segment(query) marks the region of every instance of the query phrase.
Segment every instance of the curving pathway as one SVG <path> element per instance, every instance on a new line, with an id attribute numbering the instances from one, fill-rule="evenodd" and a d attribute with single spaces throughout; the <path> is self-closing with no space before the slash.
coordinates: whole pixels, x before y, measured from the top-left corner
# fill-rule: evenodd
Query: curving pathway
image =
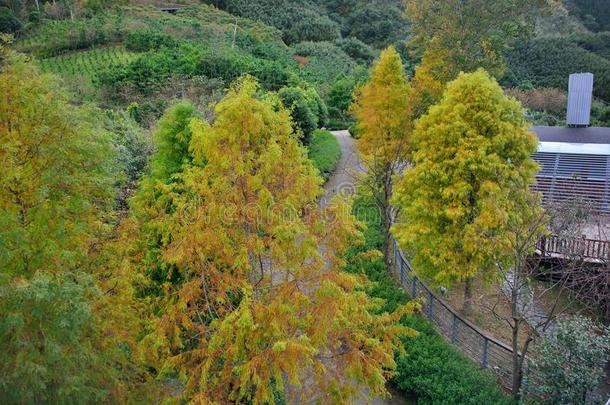
<path id="1" fill-rule="evenodd" d="M 320 204 L 323 208 L 333 196 L 338 195 L 351 197 L 355 194 L 357 180 L 360 175 L 364 174 L 365 170 L 362 165 L 357 152 L 354 139 L 346 129 L 339 131 L 330 131 L 338 140 L 341 150 L 341 156 L 336 168 L 324 187 L 325 194 L 320 201 Z M 358 400 L 353 403 L 359 405 L 369 404 L 376 405 L 403 405 L 412 403 L 401 397 L 399 393 L 389 387 L 392 397 L 386 399 L 378 397 L 369 397 L 368 400 Z"/>

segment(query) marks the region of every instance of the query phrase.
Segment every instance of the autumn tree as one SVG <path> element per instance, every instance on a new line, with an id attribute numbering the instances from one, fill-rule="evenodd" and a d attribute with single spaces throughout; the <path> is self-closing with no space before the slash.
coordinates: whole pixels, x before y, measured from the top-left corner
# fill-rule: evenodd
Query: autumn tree
<path id="1" fill-rule="evenodd" d="M 258 85 L 250 78 L 244 78 L 233 85 L 224 99 L 216 106 L 214 124 L 194 118 L 188 127 L 190 138 L 180 170 L 173 174 L 171 184 L 151 177 L 145 180 L 156 184 L 153 194 L 144 190 L 132 202 L 135 213 L 127 239 L 134 239 L 132 266 L 147 278 L 153 277 L 149 266 L 161 266 L 167 271 L 154 273 L 156 289 L 148 289 L 150 325 L 142 344 L 149 348 L 152 363 L 158 370 L 176 373 L 184 383 L 183 397 L 196 403 L 229 402 L 274 403 L 275 394 L 281 394 L 290 401 L 317 398 L 323 402 L 347 402 L 362 392 L 363 387 L 376 394 L 385 394 L 385 380 L 394 368 L 393 352 L 399 345 L 398 335 L 409 331 L 394 322 L 400 313 L 374 315 L 380 303 L 372 300 L 362 291 L 365 279 L 341 271 L 341 253 L 360 238 L 346 203 L 337 200 L 323 213 L 316 203 L 322 192 L 321 181 L 294 133 L 289 112 L 269 97 L 258 98 Z M 151 239 L 146 237 L 151 231 L 156 237 Z"/>
<path id="2" fill-rule="evenodd" d="M 401 220 L 393 229 L 400 243 L 411 254 L 416 269 L 437 284 L 447 285 L 453 282 L 465 282 L 464 311 L 469 312 L 472 302 L 472 279 L 477 276 L 489 276 L 495 274 L 495 259 L 498 250 L 506 249 L 507 238 L 506 229 L 508 218 L 521 216 L 517 202 L 529 191 L 527 186 L 533 182 L 537 167 L 530 156 L 536 149 L 536 139 L 528 130 L 523 115 L 523 110 L 517 101 L 506 97 L 498 84 L 483 69 L 473 73 L 462 74 L 448 86 L 442 100 L 418 121 L 412 138 L 418 147 L 412 158 L 413 166 L 407 169 L 397 185 L 394 202 L 402 211 Z"/>
<path id="3" fill-rule="evenodd" d="M 357 125 L 360 135 L 357 146 L 367 171 L 363 184 L 370 190 L 382 212 L 384 224 L 384 255 L 386 264 L 390 265 L 391 255 L 390 251 L 391 241 L 390 228 L 396 216 L 396 210 L 391 204 L 393 177 L 402 171 L 406 165 L 410 144 L 410 137 L 412 130 L 411 112 L 408 100 L 410 91 L 410 87 L 399 55 L 392 46 L 383 51 L 371 71 L 369 81 L 355 91 L 355 101 L 350 110 L 357 119 Z"/>
<path id="4" fill-rule="evenodd" d="M 494 77 L 499 78 L 505 70 L 505 52 L 513 45 L 523 41 L 533 34 L 536 20 L 544 9 L 553 2 L 548 0 L 419 0 L 405 0 L 407 17 L 412 32 L 411 45 L 415 57 L 422 60 L 416 69 L 413 81 L 413 103 L 418 117 L 422 115 L 441 98 L 445 85 L 456 78 L 461 71 L 472 72 L 479 68 L 484 68 Z"/>
<path id="5" fill-rule="evenodd" d="M 92 403 L 119 399 L 122 384 L 115 364 L 125 358 L 117 345 L 123 342 L 100 316 L 98 309 L 105 307 L 106 297 L 93 270 L 92 257 L 108 227 L 107 217 L 114 195 L 114 158 L 110 137 L 97 127 L 96 110 L 71 105 L 69 97 L 52 76 L 42 74 L 22 56 L 16 55 L 0 45 L 0 94 L 0 158 L 3 164 L 0 185 L 0 347 L 0 403 Z"/>

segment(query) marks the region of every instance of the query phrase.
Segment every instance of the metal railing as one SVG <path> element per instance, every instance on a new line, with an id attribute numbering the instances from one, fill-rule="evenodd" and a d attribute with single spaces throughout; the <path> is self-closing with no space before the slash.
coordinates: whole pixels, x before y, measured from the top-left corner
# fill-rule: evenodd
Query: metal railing
<path id="1" fill-rule="evenodd" d="M 395 271 L 401 286 L 409 295 L 413 299 L 422 297 L 424 302 L 422 312 L 434 325 L 439 333 L 447 340 L 459 348 L 461 352 L 474 361 L 480 364 L 482 368 L 486 368 L 494 372 L 505 387 L 511 390 L 512 384 L 512 355 L 513 351 L 511 347 L 482 330 L 460 315 L 431 289 L 418 279 L 409 262 L 393 239 L 392 247 L 393 251 Z"/>

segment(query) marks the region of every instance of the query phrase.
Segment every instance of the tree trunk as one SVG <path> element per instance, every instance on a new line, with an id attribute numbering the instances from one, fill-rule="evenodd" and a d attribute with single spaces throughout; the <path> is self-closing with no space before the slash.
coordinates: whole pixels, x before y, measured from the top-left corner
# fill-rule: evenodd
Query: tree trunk
<path id="1" fill-rule="evenodd" d="M 391 248 L 392 242 L 392 236 L 390 230 L 394 219 L 392 214 L 391 199 L 392 194 L 391 171 L 386 168 L 386 174 L 384 179 L 383 192 L 384 205 L 382 208 L 383 212 L 384 230 L 384 260 L 387 267 L 391 269 L 393 264 Z"/>
<path id="2" fill-rule="evenodd" d="M 522 364 L 523 364 L 522 360 L 519 355 L 519 344 L 518 340 L 520 331 L 520 321 L 515 321 L 514 325 L 512 328 L 512 393 L 514 398 L 518 401 L 520 394 L 521 387 L 523 375 Z"/>
<path id="3" fill-rule="evenodd" d="M 473 279 L 469 278 L 465 280 L 464 287 L 464 297 L 463 306 L 462 310 L 465 315 L 469 315 L 471 313 L 472 309 L 472 297 Z"/>

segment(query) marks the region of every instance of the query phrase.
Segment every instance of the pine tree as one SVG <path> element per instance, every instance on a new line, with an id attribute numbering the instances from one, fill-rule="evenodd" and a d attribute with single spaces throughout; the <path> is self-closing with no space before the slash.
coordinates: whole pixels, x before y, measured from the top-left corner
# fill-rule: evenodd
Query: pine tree
<path id="1" fill-rule="evenodd" d="M 413 166 L 407 170 L 397 186 L 395 204 L 402 208 L 401 221 L 393 230 L 401 244 L 412 254 L 415 267 L 425 276 L 440 284 L 466 281 L 464 308 L 468 312 L 471 301 L 470 281 L 477 276 L 494 274 L 494 258 L 509 245 L 507 227 L 509 218 L 521 216 L 518 201 L 523 201 L 529 192 L 528 185 L 533 182 L 537 167 L 530 156 L 536 149 L 536 138 L 528 131 L 521 107 L 517 101 L 506 97 L 499 85 L 481 69 L 474 73 L 462 74 L 449 85 L 441 101 L 419 120 L 413 136 L 418 148 L 412 159 Z"/>
<path id="2" fill-rule="evenodd" d="M 357 124 L 360 134 L 357 146 L 367 171 L 367 178 L 362 182 L 372 193 L 381 211 L 384 224 L 384 256 L 386 264 L 390 265 L 391 255 L 390 251 L 391 239 L 390 228 L 396 216 L 396 210 L 390 205 L 393 176 L 401 172 L 407 162 L 410 145 L 410 137 L 412 130 L 411 112 L 409 102 L 410 87 L 399 55 L 392 46 L 381 52 L 379 59 L 371 70 L 369 81 L 356 91 L 355 101 L 350 110 L 358 120 Z"/>
<path id="3" fill-rule="evenodd" d="M 140 232 L 145 236 L 134 242 L 133 266 L 148 279 L 154 276 L 155 289 L 148 289 L 150 327 L 142 343 L 147 347 L 157 369 L 177 372 L 186 385 L 182 397 L 193 402 L 235 402 L 272 403 L 278 392 L 294 402 L 318 395 L 322 402 L 344 402 L 361 393 L 364 385 L 373 393 L 384 394 L 386 379 L 394 367 L 393 352 L 399 345 L 399 334 L 409 331 L 394 322 L 401 313 L 374 315 L 380 303 L 371 300 L 363 291 L 365 279 L 341 271 L 341 253 L 360 238 L 347 205 L 338 201 L 322 213 L 316 202 L 322 192 L 321 181 L 293 131 L 289 112 L 270 98 L 257 98 L 258 86 L 252 79 L 246 78 L 233 85 L 226 96 L 215 108 L 215 120 L 212 125 L 197 119 L 191 121 L 188 154 L 180 171 L 173 174 L 173 184 L 156 183 L 155 193 L 141 192 L 134 201 L 133 233 L 125 239 L 136 239 Z M 167 270 L 163 272 L 150 272 L 150 266 Z"/>

